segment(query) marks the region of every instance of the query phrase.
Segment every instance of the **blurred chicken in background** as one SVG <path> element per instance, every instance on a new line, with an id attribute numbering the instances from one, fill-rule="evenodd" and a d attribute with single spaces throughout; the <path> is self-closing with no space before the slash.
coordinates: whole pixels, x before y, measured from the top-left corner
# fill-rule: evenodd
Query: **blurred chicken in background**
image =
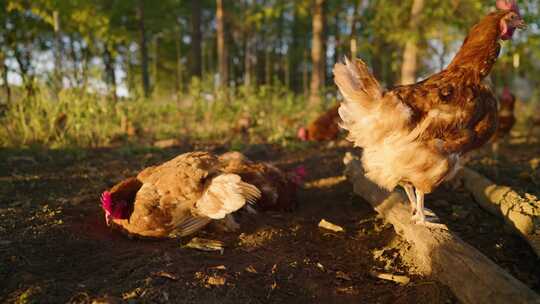
<path id="1" fill-rule="evenodd" d="M 499 145 L 500 141 L 506 143 L 510 135 L 511 130 L 515 124 L 516 120 L 514 112 L 515 103 L 516 99 L 508 87 L 504 87 L 503 91 L 499 99 L 498 119 L 499 121 L 496 133 L 495 134 L 492 139 L 492 150 L 495 155 L 498 155 Z"/>
<path id="2" fill-rule="evenodd" d="M 339 122 L 340 118 L 338 113 L 339 103 L 328 110 L 313 121 L 306 127 L 302 127 L 298 129 L 297 134 L 297 138 L 303 141 L 329 141 L 337 139 L 339 132 Z"/>

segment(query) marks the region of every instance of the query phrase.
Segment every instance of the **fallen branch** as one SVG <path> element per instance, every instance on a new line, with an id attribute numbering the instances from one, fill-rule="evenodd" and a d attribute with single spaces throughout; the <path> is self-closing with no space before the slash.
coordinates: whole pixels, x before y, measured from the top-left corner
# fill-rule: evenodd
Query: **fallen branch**
<path id="1" fill-rule="evenodd" d="M 494 215 L 503 218 L 506 224 L 515 232 L 527 241 L 538 256 L 540 256 L 540 203 L 535 200 L 531 200 L 522 197 L 510 187 L 497 185 L 480 174 L 468 168 L 464 168 L 460 175 L 464 182 L 466 189 L 472 193 L 477 203 L 484 209 Z"/>
<path id="2" fill-rule="evenodd" d="M 418 267 L 418 271 L 422 274 L 431 276 L 449 287 L 460 301 L 464 303 L 486 304 L 527 303 L 540 303 L 540 297 L 524 284 L 516 279 L 477 250 L 463 241 L 448 230 L 428 228 L 414 224 L 411 220 L 411 214 L 406 202 L 406 197 L 400 192 L 389 193 L 365 178 L 360 161 L 349 154 L 344 159 L 346 167 L 345 174 L 354 186 L 354 192 L 363 197 L 387 222 L 391 223 L 398 234 L 411 244 L 414 261 L 414 265 Z"/>

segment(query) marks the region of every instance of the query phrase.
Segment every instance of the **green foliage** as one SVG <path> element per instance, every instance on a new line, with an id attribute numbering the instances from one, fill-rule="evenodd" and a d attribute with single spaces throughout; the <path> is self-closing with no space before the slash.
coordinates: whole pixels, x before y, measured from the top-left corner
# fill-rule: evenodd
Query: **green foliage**
<path id="1" fill-rule="evenodd" d="M 249 115 L 253 124 L 250 139 L 259 138 L 288 145 L 296 125 L 312 118 L 319 109 L 304 110 L 305 100 L 299 96 L 310 91 L 312 20 L 313 0 L 257 0 L 225 1 L 225 39 L 228 49 L 230 89 L 216 92 L 214 86 L 218 70 L 216 35 L 216 0 L 163 0 L 157 4 L 149 0 L 6 0 L 0 15 L 4 31 L 0 38 L 0 84 L 11 75 L 20 79 L 0 88 L 0 107 L 8 107 L 0 128 L 0 145 L 93 146 L 112 144 L 132 137 L 148 141 L 166 137 L 218 138 L 231 137 L 229 129 L 243 116 Z M 342 55 L 349 55 L 351 38 L 357 41 L 357 54 L 367 62 L 384 85 L 393 87 L 399 79 L 405 42 L 413 40 L 418 46 L 417 76 L 427 76 L 442 68 L 461 43 L 468 29 L 486 13 L 494 9 L 495 0 L 424 0 L 418 28 L 408 27 L 413 1 L 365 0 L 331 1 L 325 2 L 324 24 L 326 61 L 325 87 L 316 89 L 330 96 L 337 94 L 331 78 L 331 67 Z M 517 32 L 513 40 L 504 43 L 500 58 L 490 75 L 497 91 L 509 84 L 520 99 L 538 103 L 540 95 L 540 67 L 539 0 L 518 0 L 519 5 L 530 29 Z M 200 11 L 200 65 L 204 81 L 197 80 L 200 74 L 192 69 L 194 42 L 194 11 Z M 144 101 L 142 79 L 149 78 L 151 98 Z M 59 119 L 65 113 L 65 126 L 59 127 Z M 142 49 L 147 50 L 146 61 L 142 55 Z M 107 97 L 92 92 L 107 92 Z M 243 140 L 232 138 L 239 146 Z M 249 82 L 250 88 L 240 87 Z M 116 95 L 130 96 L 124 99 Z"/>
<path id="2" fill-rule="evenodd" d="M 248 117 L 252 126 L 249 130 L 250 140 L 287 144 L 290 138 L 294 137 L 298 125 L 305 122 L 306 117 L 312 117 L 314 113 L 307 112 L 304 98 L 297 96 L 280 86 L 262 86 L 256 90 L 242 87 L 225 91 L 211 91 L 209 81 L 201 83 L 196 81 L 178 103 L 169 99 L 156 100 L 128 99 L 115 102 L 103 96 L 72 90 L 63 90 L 56 100 L 44 89 L 32 96 L 18 99 L 8 106 L 0 121 L 0 147 L 11 147 L 47 146 L 52 147 L 93 147 L 104 146 L 126 141 L 140 141 L 145 142 L 167 138 L 193 139 L 231 140 L 237 144 L 245 143 L 240 134 L 233 130 L 241 117 Z"/>

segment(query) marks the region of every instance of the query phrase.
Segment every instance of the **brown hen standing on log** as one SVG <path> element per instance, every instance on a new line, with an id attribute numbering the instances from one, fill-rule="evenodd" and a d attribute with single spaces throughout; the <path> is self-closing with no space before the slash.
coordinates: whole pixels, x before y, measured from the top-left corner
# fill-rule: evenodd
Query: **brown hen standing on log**
<path id="1" fill-rule="evenodd" d="M 235 223 L 230 214 L 243 207 L 246 203 L 253 203 L 261 197 L 261 193 L 254 185 L 244 182 L 239 175 L 230 173 L 224 172 L 218 158 L 206 152 L 192 152 L 183 154 L 158 166 L 149 167 L 140 172 L 136 177 L 125 180 L 117 184 L 111 190 L 103 192 L 101 202 L 104 210 L 107 224 L 120 229 L 131 235 L 160 238 L 167 237 L 172 234 L 182 236 L 192 234 L 205 226 L 213 220 L 227 219 L 234 227 Z"/>
<path id="2" fill-rule="evenodd" d="M 489 14 L 471 29 L 455 57 L 446 69 L 415 84 L 400 86 L 388 91 L 383 90 L 362 60 L 335 64 L 334 70 L 335 81 L 344 98 L 338 113 L 343 121 L 340 126 L 349 131 L 348 139 L 363 149 L 362 163 L 367 177 L 382 187 L 392 191 L 398 184 L 404 187 L 413 209 L 413 220 L 419 224 L 427 224 L 424 207 L 424 194 L 432 192 L 441 182 L 452 177 L 459 167 L 459 159 L 466 153 L 485 144 L 497 130 L 497 112 L 496 99 L 491 90 L 482 81 L 489 73 L 498 56 L 501 47 L 499 41 L 511 39 L 516 28 L 522 28 L 526 26 L 520 15 L 515 1 L 497 0 L 497 11 Z"/>
<path id="3" fill-rule="evenodd" d="M 312 122 L 307 127 L 302 127 L 298 129 L 297 136 L 300 140 L 305 141 L 327 141 L 334 140 L 338 137 L 339 131 L 339 120 L 340 120 L 338 112 L 339 104 L 337 104 L 325 112 Z"/>

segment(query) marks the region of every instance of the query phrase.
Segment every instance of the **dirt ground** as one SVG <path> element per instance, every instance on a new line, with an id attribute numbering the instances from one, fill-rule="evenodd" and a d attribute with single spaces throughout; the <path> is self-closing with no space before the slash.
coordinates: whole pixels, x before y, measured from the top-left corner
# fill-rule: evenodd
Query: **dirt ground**
<path id="1" fill-rule="evenodd" d="M 342 155 L 350 149 L 312 145 L 296 151 L 289 151 L 266 145 L 249 146 L 243 151 L 254 160 L 270 160 L 287 171 L 302 163 L 308 169 L 308 182 L 299 195 L 299 209 L 291 213 L 265 213 L 255 217 L 241 216 L 242 231 L 229 234 L 209 227 L 194 236 L 224 241 L 225 252 L 204 252 L 183 247 L 192 237 L 158 241 L 130 239 L 107 228 L 99 204 L 99 193 L 125 176 L 132 175 L 143 167 L 169 159 L 177 154 L 191 150 L 210 150 L 218 153 L 226 151 L 225 147 L 208 144 L 194 144 L 189 146 L 165 149 L 124 148 L 81 151 L 0 151 L 0 301 L 10 303 L 112 303 L 125 301 L 129 303 L 438 303 L 458 303 L 448 288 L 428 278 L 415 275 L 413 270 L 401 262 L 399 248 L 408 246 L 394 232 L 392 227 L 379 220 L 370 206 L 352 193 L 352 187 L 343 177 Z M 443 187 L 427 198 L 427 202 L 454 231 L 535 290 L 540 292 L 540 263 L 524 242 L 505 230 L 502 223 L 477 207 L 469 194 L 462 189 L 454 190 Z M 370 276 L 372 270 L 411 277 L 410 284 L 402 285 Z M 323 218 L 344 228 L 344 234 L 319 229 L 317 224 Z M 480 161 L 475 167 L 486 168 Z"/>

